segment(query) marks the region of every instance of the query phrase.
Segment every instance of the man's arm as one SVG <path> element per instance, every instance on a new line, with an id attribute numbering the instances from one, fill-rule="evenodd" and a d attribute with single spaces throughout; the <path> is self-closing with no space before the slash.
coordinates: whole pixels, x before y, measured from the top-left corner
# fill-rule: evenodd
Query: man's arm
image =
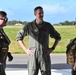
<path id="1" fill-rule="evenodd" d="M 75 62 L 73 67 L 73 71 L 74 69 L 76 72 L 76 51 L 74 55 L 75 55 Z"/>
<path id="2" fill-rule="evenodd" d="M 76 57 L 75 60 L 75 64 L 74 62 L 73 70 L 75 70 L 76 72 Z"/>
<path id="3" fill-rule="evenodd" d="M 56 39 L 52 47 L 47 50 L 46 53 L 47 55 L 51 53 L 56 47 L 58 44 L 60 40 Z"/>
<path id="4" fill-rule="evenodd" d="M 54 50 L 58 44 L 60 40 L 56 39 L 52 47 L 50 47 Z"/>
<path id="5" fill-rule="evenodd" d="M 18 42 L 19 44 L 26 53 L 28 55 L 32 56 L 33 55 L 33 51 L 28 49 L 28 47 L 27 49 L 23 41 L 24 40 L 18 40 Z"/>

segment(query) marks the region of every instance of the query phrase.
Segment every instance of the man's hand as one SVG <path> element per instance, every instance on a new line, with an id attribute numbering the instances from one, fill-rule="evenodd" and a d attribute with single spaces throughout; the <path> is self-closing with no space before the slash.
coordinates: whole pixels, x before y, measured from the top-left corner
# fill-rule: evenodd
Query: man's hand
<path id="1" fill-rule="evenodd" d="M 25 51 L 27 55 L 32 56 L 34 54 L 32 50 L 26 49 Z"/>
<path id="2" fill-rule="evenodd" d="M 24 40 L 18 40 L 18 42 L 27 55 L 32 56 L 33 55 L 33 51 L 27 48 L 26 47 L 23 41 Z"/>
<path id="3" fill-rule="evenodd" d="M 45 54 L 46 52 L 46 55 L 50 55 L 48 54 L 52 53 L 53 49 L 52 48 L 48 48 L 50 49 L 46 50 Z"/>

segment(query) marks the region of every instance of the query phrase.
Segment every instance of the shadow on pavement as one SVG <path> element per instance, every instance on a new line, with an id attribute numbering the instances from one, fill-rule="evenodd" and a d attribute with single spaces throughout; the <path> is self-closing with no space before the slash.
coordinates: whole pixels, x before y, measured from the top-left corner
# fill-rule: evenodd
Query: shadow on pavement
<path id="1" fill-rule="evenodd" d="M 71 69 L 71 66 L 67 64 L 63 63 L 59 64 L 61 63 L 57 64 L 51 64 L 51 68 L 54 69 Z M 27 64 L 7 64 L 7 66 L 5 67 L 10 68 L 27 68 Z"/>
<path id="2" fill-rule="evenodd" d="M 71 65 L 70 65 L 63 63 L 59 64 L 61 63 L 57 64 L 52 64 L 51 67 L 53 69 L 71 69 Z"/>
<path id="3" fill-rule="evenodd" d="M 27 68 L 27 64 L 7 64 L 6 67 L 9 68 Z"/>

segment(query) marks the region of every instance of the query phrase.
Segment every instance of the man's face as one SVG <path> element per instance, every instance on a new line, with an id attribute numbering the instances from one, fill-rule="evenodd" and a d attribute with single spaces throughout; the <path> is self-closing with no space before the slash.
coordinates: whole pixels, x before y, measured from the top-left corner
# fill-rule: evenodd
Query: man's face
<path id="1" fill-rule="evenodd" d="M 37 20 L 43 20 L 44 13 L 42 9 L 38 9 L 38 10 L 34 12 L 34 16 L 35 15 Z"/>
<path id="2" fill-rule="evenodd" d="M 6 16 L 4 18 L 1 14 L 0 17 L 0 27 L 2 27 L 6 26 L 7 20 L 8 20 Z"/>

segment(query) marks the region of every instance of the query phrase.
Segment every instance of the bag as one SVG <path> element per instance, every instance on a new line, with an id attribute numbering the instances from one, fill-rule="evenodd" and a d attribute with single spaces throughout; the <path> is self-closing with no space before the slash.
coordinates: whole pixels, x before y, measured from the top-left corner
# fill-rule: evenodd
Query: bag
<path id="1" fill-rule="evenodd" d="M 66 51 L 67 63 L 67 64 L 74 65 L 75 61 L 75 57 L 76 49 L 76 38 L 75 38 L 73 39 L 69 42 L 69 43 L 66 48 L 67 48 Z"/>

